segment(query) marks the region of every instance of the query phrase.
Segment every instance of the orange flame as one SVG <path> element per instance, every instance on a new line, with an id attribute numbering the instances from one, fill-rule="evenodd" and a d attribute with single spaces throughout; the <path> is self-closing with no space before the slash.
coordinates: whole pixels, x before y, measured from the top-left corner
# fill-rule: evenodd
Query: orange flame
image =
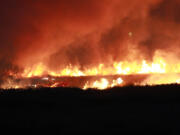
<path id="1" fill-rule="evenodd" d="M 85 89 L 85 90 L 89 88 L 94 88 L 102 90 L 113 87 L 118 86 L 120 86 L 123 82 L 122 78 L 118 78 L 117 80 L 113 80 L 113 81 L 111 84 L 107 79 L 103 78 L 99 81 L 96 81 L 91 84 L 86 83 L 83 89 Z"/>
<path id="2" fill-rule="evenodd" d="M 26 77 L 29 78 L 35 76 L 41 76 L 45 75 L 58 76 L 56 77 L 63 76 L 88 76 L 107 75 L 122 75 L 139 74 L 143 74 L 162 73 L 180 73 L 180 63 L 173 64 L 173 65 L 168 63 L 163 57 L 159 55 L 155 55 L 152 62 L 148 62 L 147 60 L 138 61 L 134 61 L 130 62 L 126 61 L 115 62 L 111 65 L 113 66 L 107 66 L 104 64 L 100 64 L 97 66 L 90 68 L 82 70 L 80 70 L 80 67 L 76 66 L 73 67 L 72 65 L 67 66 L 65 69 L 61 69 L 60 71 L 52 71 L 46 66 L 42 63 L 40 63 L 31 68 L 27 68 L 25 69 L 23 75 L 22 73 L 22 77 Z"/>
<path id="3" fill-rule="evenodd" d="M 136 61 L 122 61 L 118 62 L 116 61 L 111 64 L 113 66 L 108 66 L 105 64 L 100 64 L 97 66 L 90 68 L 82 70 L 81 71 L 79 66 L 74 66 L 70 65 L 65 68 L 58 71 L 54 71 L 50 70 L 47 66 L 42 63 L 39 63 L 32 67 L 25 68 L 24 72 L 21 75 L 22 78 L 29 78 L 37 76 L 37 77 L 41 77 L 45 75 L 49 75 L 53 77 L 60 77 L 67 76 L 71 77 L 90 76 L 98 76 L 115 75 L 119 75 L 144 74 L 148 74 L 152 75 L 143 82 L 136 85 L 154 85 L 161 84 L 180 83 L 180 76 L 175 73 L 180 73 L 180 63 L 176 62 L 172 63 L 170 63 L 172 59 L 167 61 L 166 57 L 159 53 L 156 53 L 154 57 L 153 58 L 152 62 L 146 61 L 148 60 Z M 83 89 L 93 88 L 104 89 L 111 87 L 118 86 L 122 86 L 122 85 L 124 81 L 122 78 L 118 78 L 117 80 L 113 80 L 109 81 L 108 79 L 104 78 L 103 79 L 92 82 L 88 82 L 84 85 Z M 6 87 L 11 88 L 19 88 L 19 86 L 12 83 L 10 84 L 14 84 L 11 87 L 7 85 Z M 167 74 L 165 78 L 160 75 L 156 76 L 153 74 Z M 55 83 L 50 87 L 55 87 L 59 85 Z"/>

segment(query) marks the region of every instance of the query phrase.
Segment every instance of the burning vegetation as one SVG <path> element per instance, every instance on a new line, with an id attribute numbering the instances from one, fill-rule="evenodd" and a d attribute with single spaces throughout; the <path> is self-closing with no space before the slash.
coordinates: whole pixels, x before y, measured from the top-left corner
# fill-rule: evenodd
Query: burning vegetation
<path id="1" fill-rule="evenodd" d="M 0 87 L 4 89 L 9 89 L 49 87 L 79 87 L 85 89 L 91 88 L 104 89 L 117 86 L 134 85 L 156 85 L 176 83 L 180 83 L 180 32 L 179 34 L 180 26 L 179 16 L 180 10 L 180 2 L 177 0 L 123 0 L 104 0 L 100 1 L 94 0 L 54 0 L 54 2 L 48 0 L 30 1 L 26 2 L 22 0 L 18 0 L 15 2 L 9 0 L 0 2 L 0 20 L 2 20 L 0 24 Z"/>

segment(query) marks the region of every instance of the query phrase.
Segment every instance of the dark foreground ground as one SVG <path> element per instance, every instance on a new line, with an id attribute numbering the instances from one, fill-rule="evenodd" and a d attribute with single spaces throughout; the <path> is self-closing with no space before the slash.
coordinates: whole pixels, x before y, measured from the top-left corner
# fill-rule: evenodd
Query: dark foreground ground
<path id="1" fill-rule="evenodd" d="M 41 89 L 37 90 L 26 90 L 16 91 L 12 90 L 8 91 L 0 91 L 0 127 L 15 127 L 20 128 L 25 127 L 36 128 L 45 128 L 43 131 L 53 128 L 57 128 L 61 132 L 91 132 L 99 132 L 110 133 L 114 132 L 127 133 L 131 133 L 140 132 L 146 134 L 180 134 L 180 86 L 176 85 L 166 85 L 168 86 L 144 87 L 133 87 L 115 88 L 105 91 L 96 91 L 92 90 L 84 91 L 74 88 Z"/>

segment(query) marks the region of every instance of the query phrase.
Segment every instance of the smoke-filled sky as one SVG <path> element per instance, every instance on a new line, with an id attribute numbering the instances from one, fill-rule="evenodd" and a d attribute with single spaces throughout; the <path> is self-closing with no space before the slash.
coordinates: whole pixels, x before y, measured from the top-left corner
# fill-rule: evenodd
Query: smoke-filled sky
<path id="1" fill-rule="evenodd" d="M 10 68 L 22 68 L 42 62 L 52 69 L 58 69 L 70 64 L 75 65 L 80 65 L 82 68 L 101 63 L 110 63 L 114 61 L 140 59 L 144 58 L 150 60 L 151 60 L 156 50 L 162 50 L 166 52 L 174 52 L 178 58 L 179 57 L 180 41 L 180 0 L 27 0 L 0 0 L 0 58 L 1 72 Z"/>

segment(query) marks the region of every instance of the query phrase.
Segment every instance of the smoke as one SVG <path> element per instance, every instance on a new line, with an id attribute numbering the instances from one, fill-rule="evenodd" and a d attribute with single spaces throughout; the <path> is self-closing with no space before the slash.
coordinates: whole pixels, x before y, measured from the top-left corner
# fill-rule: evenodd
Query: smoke
<path id="1" fill-rule="evenodd" d="M 111 64 L 112 61 L 143 59 L 141 58 L 151 60 L 157 49 L 170 53 L 174 53 L 175 57 L 179 58 L 180 56 L 179 47 L 180 31 L 180 2 L 177 0 L 124 0 L 71 0 L 29 0 L 30 1 L 18 0 L 14 1 L 8 0 L 2 0 L 0 3 L 0 55 L 1 64 L 0 71 L 4 72 L 3 69 L 10 69 L 6 67 L 16 67 L 20 68 L 30 67 L 41 62 L 45 64 L 52 69 L 57 70 L 70 64 L 79 66 L 82 68 L 96 65 L 100 63 Z"/>

